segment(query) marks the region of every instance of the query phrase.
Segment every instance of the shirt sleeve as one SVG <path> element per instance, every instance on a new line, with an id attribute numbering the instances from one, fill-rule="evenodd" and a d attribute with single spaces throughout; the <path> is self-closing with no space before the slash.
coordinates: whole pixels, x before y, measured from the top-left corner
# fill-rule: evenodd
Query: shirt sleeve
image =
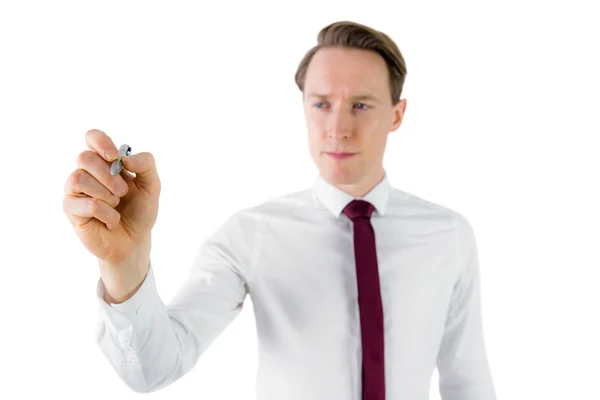
<path id="1" fill-rule="evenodd" d="M 195 257 L 189 275 L 170 303 L 166 306 L 161 299 L 157 290 L 154 266 L 151 262 L 147 276 L 137 292 L 125 302 L 118 304 L 107 304 L 103 299 L 104 284 L 99 280 L 96 295 L 100 305 L 96 340 L 102 352 L 120 377 L 133 391 L 141 393 L 153 392 L 174 382 L 190 371 L 197 362 L 200 356 L 226 327 L 241 311 L 253 270 L 253 258 L 258 250 L 259 230 L 253 229 L 253 235 L 246 238 L 243 234 L 248 231 L 248 222 L 232 217 L 202 244 Z"/>
<path id="2" fill-rule="evenodd" d="M 495 390 L 486 353 L 482 323 L 480 296 L 480 274 L 477 245 L 472 227 L 462 215 L 456 214 L 456 240 L 457 256 L 460 273 L 454 289 L 445 327 L 445 330 L 437 360 L 440 393 L 443 400 L 496 400 Z"/>

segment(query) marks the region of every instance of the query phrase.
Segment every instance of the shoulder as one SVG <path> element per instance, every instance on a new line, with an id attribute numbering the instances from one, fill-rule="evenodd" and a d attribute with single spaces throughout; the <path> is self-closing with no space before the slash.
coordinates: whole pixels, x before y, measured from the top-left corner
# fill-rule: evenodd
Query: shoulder
<path id="1" fill-rule="evenodd" d="M 412 193 L 395 188 L 391 188 L 391 192 L 389 210 L 390 215 L 410 219 L 418 219 L 426 224 L 431 223 L 432 227 L 445 230 L 452 232 L 456 240 L 460 243 L 470 243 L 474 241 L 474 237 L 472 225 L 466 215 L 459 210 Z"/>
<path id="2" fill-rule="evenodd" d="M 267 199 L 259 203 L 247 207 L 237 211 L 229 218 L 243 223 L 260 223 L 275 218 L 284 218 L 293 214 L 297 211 L 304 211 L 308 208 L 314 207 L 315 202 L 312 197 L 312 192 L 309 188 L 293 192 L 279 195 Z"/>
<path id="3" fill-rule="evenodd" d="M 293 192 L 283 194 L 268 198 L 258 203 L 243 208 L 231 213 L 224 223 L 222 227 L 230 231 L 247 231 L 254 232 L 261 229 L 264 224 L 276 219 L 288 218 L 299 212 L 304 212 L 307 208 L 314 207 L 314 202 L 312 198 L 312 192 L 309 188 Z"/>

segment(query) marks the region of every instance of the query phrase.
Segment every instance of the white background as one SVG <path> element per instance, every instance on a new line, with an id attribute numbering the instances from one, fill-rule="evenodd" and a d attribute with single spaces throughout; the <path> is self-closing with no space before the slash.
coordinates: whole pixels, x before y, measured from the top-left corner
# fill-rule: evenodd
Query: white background
<path id="1" fill-rule="evenodd" d="M 93 341 L 98 308 L 94 292 L 99 275 L 96 260 L 82 247 L 62 211 L 63 186 L 85 144 L 84 133 L 92 127 L 106 131 L 118 144 L 129 143 L 135 152 L 150 151 L 155 155 L 163 186 L 158 223 L 154 229 L 152 254 L 159 292 L 167 303 L 184 280 L 195 253 L 206 236 L 236 210 L 311 185 L 317 173 L 308 152 L 301 96 L 293 78 L 297 65 L 323 26 L 338 20 L 354 20 L 384 31 L 396 41 L 407 61 L 408 73 L 403 96 L 408 102 L 404 123 L 389 139 L 385 167 L 394 186 L 463 213 L 474 227 L 480 251 L 484 327 L 491 368 L 499 399 L 599 399 L 600 211 L 599 169 L 600 100 L 599 23 L 592 1 L 374 1 L 265 2 L 127 2 L 2 2 L 0 6 L 0 132 L 1 138 L 0 277 L 0 399 L 46 398 L 55 395 L 69 399 L 253 399 L 257 349 L 251 300 L 186 377 L 157 393 L 142 395 L 131 392 L 119 379 Z M 432 377 L 431 400 L 439 399 L 436 373 Z"/>

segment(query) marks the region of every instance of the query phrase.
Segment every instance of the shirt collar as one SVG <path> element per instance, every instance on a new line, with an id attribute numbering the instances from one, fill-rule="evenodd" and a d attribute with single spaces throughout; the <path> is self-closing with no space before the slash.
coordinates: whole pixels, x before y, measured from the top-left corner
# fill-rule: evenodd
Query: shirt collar
<path id="1" fill-rule="evenodd" d="M 312 190 L 312 195 L 313 199 L 317 199 L 337 218 L 340 216 L 343 210 L 352 200 L 357 199 L 367 201 L 375 207 L 375 212 L 382 217 L 386 212 L 389 199 L 391 192 L 391 187 L 388 178 L 387 173 L 384 173 L 383 179 L 363 197 L 354 197 L 338 188 L 326 181 L 323 177 L 319 175 L 314 184 Z"/>

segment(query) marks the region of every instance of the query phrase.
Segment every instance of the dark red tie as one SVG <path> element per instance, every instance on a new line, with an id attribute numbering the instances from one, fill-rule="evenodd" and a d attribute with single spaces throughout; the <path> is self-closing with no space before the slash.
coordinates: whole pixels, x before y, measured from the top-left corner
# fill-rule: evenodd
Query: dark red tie
<path id="1" fill-rule="evenodd" d="M 370 219 L 375 206 L 362 200 L 352 200 L 342 212 L 353 221 L 354 247 L 355 254 L 359 309 L 361 328 L 362 352 L 363 356 L 362 365 L 362 400 L 385 400 L 384 346 L 383 312 L 374 232 Z"/>

